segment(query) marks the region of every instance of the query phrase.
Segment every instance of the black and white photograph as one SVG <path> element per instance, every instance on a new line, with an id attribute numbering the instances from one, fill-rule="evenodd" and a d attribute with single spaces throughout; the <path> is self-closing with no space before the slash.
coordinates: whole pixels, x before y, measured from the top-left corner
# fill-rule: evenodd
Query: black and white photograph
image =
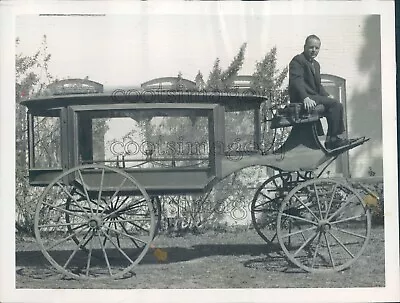
<path id="1" fill-rule="evenodd" d="M 185 302 L 374 302 L 399 300 L 399 241 L 397 181 L 396 84 L 394 1 L 153 1 L 109 2 L 105 1 L 53 2 L 42 4 L 1 4 L 0 160 L 0 248 L 0 302 Z"/>

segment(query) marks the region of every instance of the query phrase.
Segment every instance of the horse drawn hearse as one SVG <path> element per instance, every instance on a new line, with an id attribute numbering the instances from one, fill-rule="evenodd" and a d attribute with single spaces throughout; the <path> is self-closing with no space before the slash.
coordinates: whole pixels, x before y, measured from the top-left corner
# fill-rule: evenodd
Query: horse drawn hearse
<path id="1" fill-rule="evenodd" d="M 338 149 L 329 151 L 321 144 L 315 126 L 321 117 L 318 112 L 304 113 L 287 106 L 285 110 L 270 109 L 272 120 L 266 119 L 261 109 L 266 100 L 264 96 L 189 92 L 162 92 L 136 91 L 128 94 L 121 90 L 111 93 L 80 93 L 56 94 L 23 101 L 28 110 L 29 179 L 32 186 L 45 188 L 37 202 L 35 217 L 35 237 L 45 258 L 62 274 L 74 278 L 92 279 L 119 278 L 129 274 L 147 253 L 159 227 L 161 212 L 160 197 L 164 195 L 204 194 L 226 177 L 245 168 L 256 166 L 267 167 L 276 173 L 259 186 L 251 202 L 252 221 L 257 232 L 268 244 L 277 242 L 290 263 L 306 271 L 313 272 L 339 271 L 348 267 L 361 256 L 370 237 L 371 221 L 369 207 L 364 198 L 373 194 L 361 185 L 342 178 L 321 178 L 323 170 L 341 154 L 366 142 L 368 138 L 360 138 Z M 101 143 L 95 136 L 97 122 L 111 119 L 116 130 L 151 121 L 157 126 L 160 120 L 178 119 L 186 130 L 197 125 L 202 130 L 204 153 L 180 155 L 155 150 L 148 139 L 145 151 L 129 158 L 96 152 L 96 146 Z M 41 145 L 36 144 L 40 132 L 40 121 L 55 119 L 55 131 L 59 133 L 59 161 L 53 165 L 38 164 Z M 228 116 L 244 112 L 251 114 L 250 143 L 231 150 L 227 147 L 226 129 L 241 125 L 229 125 Z M 282 145 L 264 149 L 262 128 L 266 122 L 273 132 L 291 126 L 290 134 Z M 188 130 L 190 136 L 198 136 L 194 131 Z"/>

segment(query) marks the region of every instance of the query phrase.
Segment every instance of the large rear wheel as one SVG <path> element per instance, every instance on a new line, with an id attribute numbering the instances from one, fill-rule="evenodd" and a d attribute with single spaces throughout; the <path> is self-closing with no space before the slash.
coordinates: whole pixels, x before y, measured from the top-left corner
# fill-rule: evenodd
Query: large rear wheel
<path id="1" fill-rule="evenodd" d="M 141 261 L 147 252 L 155 234 L 156 224 L 154 205 L 144 189 L 137 181 L 124 171 L 118 169 L 96 164 L 90 164 L 77 167 L 67 171 L 58 177 L 46 187 L 38 202 L 35 215 L 35 233 L 37 241 L 46 259 L 59 271 L 65 275 L 74 278 L 92 279 L 119 278 L 130 273 L 134 267 Z"/>

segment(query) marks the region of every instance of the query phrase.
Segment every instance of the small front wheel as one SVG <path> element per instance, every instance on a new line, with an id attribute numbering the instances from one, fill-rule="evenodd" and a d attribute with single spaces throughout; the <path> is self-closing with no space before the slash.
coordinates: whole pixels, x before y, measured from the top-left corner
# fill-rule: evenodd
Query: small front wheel
<path id="1" fill-rule="evenodd" d="M 300 184 L 291 190 L 282 203 L 277 220 L 277 236 L 282 249 L 290 262 L 303 269 L 310 272 L 332 272 L 344 270 L 359 258 L 364 251 L 370 237 L 371 223 L 370 211 L 357 191 L 347 184 L 331 179 L 313 179 Z M 290 231 L 285 227 L 288 221 L 291 226 Z"/>

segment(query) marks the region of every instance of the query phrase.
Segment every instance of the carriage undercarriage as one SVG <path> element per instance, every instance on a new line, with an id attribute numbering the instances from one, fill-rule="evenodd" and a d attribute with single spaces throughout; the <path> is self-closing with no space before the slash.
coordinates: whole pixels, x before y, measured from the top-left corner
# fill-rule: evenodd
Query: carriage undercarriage
<path id="1" fill-rule="evenodd" d="M 46 259 L 63 275 L 79 279 L 104 279 L 125 277 L 133 274 L 133 270 L 145 256 L 160 228 L 161 214 L 160 196 L 174 194 L 207 193 L 219 182 L 233 173 L 250 166 L 268 167 L 276 172 L 258 187 L 251 201 L 250 213 L 253 227 L 268 246 L 279 246 L 289 263 L 308 272 L 328 272 L 344 270 L 353 264 L 362 254 L 370 238 L 371 226 L 370 206 L 367 197 L 377 198 L 368 188 L 345 179 L 320 178 L 325 168 L 345 151 L 365 143 L 369 139 L 361 138 L 338 150 L 328 151 L 320 143 L 314 126 L 317 119 L 294 123 L 289 136 L 283 145 L 269 153 L 261 152 L 236 155 L 217 153 L 215 143 L 224 131 L 219 120 L 223 117 L 224 107 L 214 104 L 175 104 L 175 110 L 194 110 L 208 119 L 209 145 L 208 164 L 203 168 L 185 167 L 171 167 L 158 169 L 114 167 L 93 161 L 79 162 L 76 148 L 70 142 L 80 142 L 79 132 L 75 125 L 80 118 L 70 118 L 82 112 L 91 112 L 90 104 L 81 108 L 75 104 L 60 110 L 61 116 L 71 127 L 66 130 L 74 140 L 68 139 L 65 143 L 72 152 L 70 156 L 65 158 L 68 164 L 60 172 L 31 168 L 31 185 L 46 186 L 38 202 L 35 215 L 35 237 Z M 171 104 L 162 106 L 158 104 L 149 108 L 168 111 Z M 149 110 L 148 106 L 137 103 L 135 109 Z M 254 109 L 258 109 L 262 98 L 255 98 Z M 69 247 L 68 252 L 60 251 L 60 247 Z M 121 110 L 132 109 L 124 105 L 120 105 Z"/>

